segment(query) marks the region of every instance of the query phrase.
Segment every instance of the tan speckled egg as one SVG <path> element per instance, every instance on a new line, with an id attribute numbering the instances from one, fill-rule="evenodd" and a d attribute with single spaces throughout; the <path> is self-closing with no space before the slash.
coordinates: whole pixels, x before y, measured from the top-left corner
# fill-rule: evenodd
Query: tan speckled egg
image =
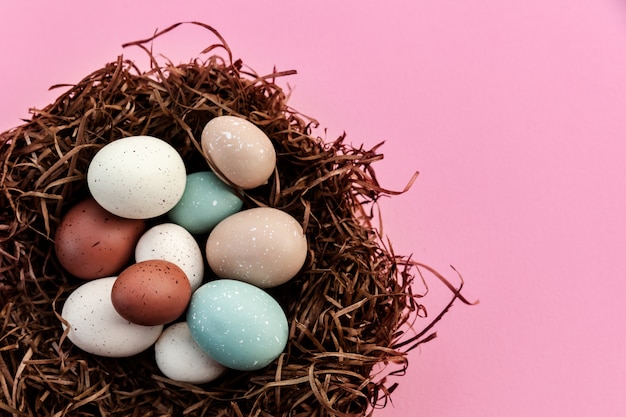
<path id="1" fill-rule="evenodd" d="M 268 288 L 283 284 L 295 276 L 303 266 L 307 255 L 307 241 L 301 226 L 295 218 L 280 210 L 273 208 L 262 207 L 242 211 L 226 218 L 215 227 L 207 239 L 206 254 L 209 265 L 218 277 L 244 281 L 261 288 Z"/>
<path id="2" fill-rule="evenodd" d="M 111 301 L 118 314 L 133 323 L 146 326 L 151 326 L 170 323 L 180 317 L 186 309 L 191 297 L 191 289 L 189 281 L 182 270 L 173 263 L 162 260 L 148 260 L 131 265 L 119 274 L 110 292 Z"/>
<path id="3" fill-rule="evenodd" d="M 273 172 L 276 164 L 276 152 L 270 139 L 262 130 L 248 120 L 233 116 L 218 116 L 209 121 L 203 129 L 201 140 L 202 149 L 206 155 L 213 163 L 217 169 L 216 174 L 221 174 L 234 184 L 244 189 L 250 189 L 266 184 Z"/>
<path id="4" fill-rule="evenodd" d="M 186 185 L 186 169 L 183 161 L 176 149 L 163 140 L 149 136 L 133 136 L 116 140 L 107 144 L 98 151 L 90 163 L 87 174 L 87 185 L 94 199 L 108 211 L 121 217 L 136 219 L 144 219 L 153 218 L 166 213 L 175 206 L 182 196 Z"/>

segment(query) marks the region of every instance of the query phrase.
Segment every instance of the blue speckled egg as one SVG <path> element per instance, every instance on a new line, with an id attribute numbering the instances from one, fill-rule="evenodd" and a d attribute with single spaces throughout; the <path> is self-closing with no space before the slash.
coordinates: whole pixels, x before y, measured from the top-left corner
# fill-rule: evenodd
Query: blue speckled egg
<path id="1" fill-rule="evenodd" d="M 288 340 L 288 324 L 286 316 L 278 302 L 262 289 L 241 281 L 223 279 L 206 283 L 193 293 L 188 309 L 187 320 L 192 337 L 214 360 L 229 368 L 239 370 L 253 370 L 260 369 L 268 365 L 282 353 Z"/>
<path id="2" fill-rule="evenodd" d="M 169 211 L 168 215 L 171 221 L 183 227 L 193 234 L 200 234 L 208 232 L 214 228 L 220 221 L 242 209 L 243 202 L 231 188 L 210 171 L 203 171 L 189 174 L 186 179 L 186 185 L 182 196 L 175 206 Z"/>

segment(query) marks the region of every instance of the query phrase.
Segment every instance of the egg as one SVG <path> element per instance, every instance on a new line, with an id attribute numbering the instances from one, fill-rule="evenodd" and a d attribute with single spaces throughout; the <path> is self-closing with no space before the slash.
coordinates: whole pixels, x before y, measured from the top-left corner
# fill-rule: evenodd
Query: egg
<path id="1" fill-rule="evenodd" d="M 128 219 L 117 216 L 105 210 L 92 198 L 88 198 L 75 205 L 65 214 L 55 232 L 54 245 L 55 253 L 62 267 L 71 274 L 79 278 L 86 279 L 100 278 L 116 274 L 122 270 L 132 258 L 136 243 L 145 229 L 145 221 L 140 219 Z"/>
<path id="2" fill-rule="evenodd" d="M 139 239 L 136 245 L 135 252 L 135 258 L 136 262 L 157 259 L 168 261 L 179 267 L 185 274 L 190 284 L 192 292 L 201 285 L 204 275 L 204 261 L 202 251 L 193 236 L 183 227 L 173 223 L 163 223 L 152 227 L 143 234 Z"/>
<path id="3" fill-rule="evenodd" d="M 289 214 L 274 208 L 260 207 L 241 211 L 226 218 L 215 227 L 207 239 L 205 251 L 209 266 L 218 277 L 244 281 L 262 288 L 268 288 L 283 284 L 295 276 L 303 266 L 307 255 L 307 239 L 299 222 Z"/>
<path id="4" fill-rule="evenodd" d="M 201 348 L 199 346 L 192 337 L 187 322 L 179 322 L 169 326 L 164 330 L 155 344 L 155 361 L 160 371 L 167 377 L 173 380 L 195 384 L 201 384 L 210 382 L 222 375 L 227 368 L 217 362 Z"/>
<path id="5" fill-rule="evenodd" d="M 184 191 L 186 180 L 186 169 L 182 158 L 174 148 L 163 140 L 149 136 L 133 136 L 119 139 L 107 144 L 96 153 L 89 165 L 87 173 L 87 185 L 92 195 L 99 204 L 112 213 L 122 217 L 137 219 L 153 218 L 166 213 L 178 202 Z"/>
<path id="6" fill-rule="evenodd" d="M 110 292 L 110 297 L 115 310 L 128 321 L 145 326 L 164 324 L 174 321 L 183 314 L 190 300 L 191 292 L 189 281 L 182 270 L 173 263 L 162 260 L 148 260 L 131 265 L 119 274 Z"/>
<path id="7" fill-rule="evenodd" d="M 265 291 L 248 283 L 232 280 L 217 280 L 202 285 L 193 295 L 187 313 L 187 321 L 192 336 L 199 346 L 215 360 L 228 368 L 247 371 L 260 369 L 268 365 L 282 353 L 288 340 L 288 322 L 280 305 Z"/>
<path id="8" fill-rule="evenodd" d="M 209 232 L 218 223 L 225 218 L 241 210 L 243 205 L 243 200 L 226 184 L 218 178 L 216 174 L 210 171 L 191 173 L 187 177 L 185 190 L 180 200 L 168 214 L 170 220 L 182 226 L 193 234 L 201 234 Z"/>
<path id="9" fill-rule="evenodd" d="M 233 116 L 218 116 L 209 121 L 205 126 L 201 135 L 201 144 L 203 151 L 216 168 L 218 172 L 234 184 L 244 189 L 251 189 L 265 184 L 273 173 L 276 163 L 276 152 L 270 139 L 262 130 L 248 120 Z"/>
<path id="10" fill-rule="evenodd" d="M 105 277 L 86 282 L 71 292 L 64 304 L 61 313 L 64 322 L 62 326 L 65 331 L 69 325 L 68 339 L 79 348 L 91 354 L 108 357 L 127 357 L 140 353 L 153 345 L 161 334 L 163 326 L 143 326 L 132 323 L 120 316 L 112 305 L 110 293 L 116 277 Z"/>

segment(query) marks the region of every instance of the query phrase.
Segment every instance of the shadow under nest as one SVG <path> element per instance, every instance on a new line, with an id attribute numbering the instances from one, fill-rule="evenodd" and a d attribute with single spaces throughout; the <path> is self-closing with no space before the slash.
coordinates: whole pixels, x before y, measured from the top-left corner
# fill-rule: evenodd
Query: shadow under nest
<path id="1" fill-rule="evenodd" d="M 149 53 L 151 68 L 144 72 L 122 56 L 84 78 L 43 110 L 35 110 L 31 120 L 0 135 L 0 303 L 0 410 L 18 416 L 115 416 L 207 415 L 214 416 L 363 416 L 386 404 L 395 386 L 387 377 L 391 374 L 401 375 L 408 365 L 407 352 L 435 336 L 430 330 L 457 298 L 466 302 L 457 289 L 429 267 L 396 254 L 371 225 L 372 213 L 380 197 L 398 193 L 380 187 L 371 164 L 383 158 L 376 147 L 368 150 L 345 144 L 343 136 L 329 143 L 310 135 L 314 121 L 287 107 L 287 96 L 275 81 L 293 71 L 260 76 L 243 68 L 241 60 L 234 60 L 225 40 L 213 28 L 197 23 L 214 33 L 221 41 L 203 52 L 221 49 L 228 59 L 215 55 L 185 64 L 159 63 L 145 44 L 177 26 L 172 26 L 147 40 L 132 43 Z M 244 207 L 271 206 L 289 213 L 303 225 L 309 244 L 308 258 L 301 272 L 292 281 L 269 291 L 282 305 L 290 324 L 289 342 L 283 354 L 267 368 L 252 372 L 230 371 L 214 382 L 198 386 L 172 381 L 162 376 L 154 363 L 153 350 L 123 360 L 88 355 L 68 342 L 58 315 L 68 294 L 82 282 L 64 272 L 55 258 L 52 238 L 65 211 L 88 195 L 85 176 L 91 158 L 103 145 L 125 136 L 149 135 L 164 139 L 180 151 L 189 173 L 208 169 L 210 162 L 203 155 L 197 139 L 205 124 L 217 115 L 235 115 L 249 119 L 270 137 L 277 152 L 277 167 L 268 185 L 240 192 L 245 200 Z M 422 269 L 434 275 L 450 288 L 453 300 L 434 318 L 428 317 L 421 331 L 407 332 L 417 319 L 426 319 L 425 308 L 418 301 L 425 294 L 413 294 L 412 282 L 422 279 Z"/>

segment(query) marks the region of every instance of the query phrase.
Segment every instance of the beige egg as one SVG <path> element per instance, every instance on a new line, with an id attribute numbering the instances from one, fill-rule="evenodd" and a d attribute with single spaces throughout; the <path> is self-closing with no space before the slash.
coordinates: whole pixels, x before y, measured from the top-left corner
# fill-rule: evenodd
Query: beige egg
<path id="1" fill-rule="evenodd" d="M 273 172 L 276 164 L 276 152 L 270 139 L 262 130 L 248 120 L 233 116 L 218 116 L 209 121 L 204 128 L 201 137 L 201 143 L 203 151 L 216 167 L 216 174 L 221 175 L 234 184 L 244 189 L 250 189 L 266 184 Z"/>
<path id="2" fill-rule="evenodd" d="M 300 223 L 290 215 L 278 209 L 262 207 L 245 210 L 228 217 L 216 226 L 207 239 L 206 254 L 209 265 L 218 277 L 244 281 L 261 288 L 268 288 L 283 284 L 295 276 L 303 266 L 307 255 L 307 241 Z"/>

